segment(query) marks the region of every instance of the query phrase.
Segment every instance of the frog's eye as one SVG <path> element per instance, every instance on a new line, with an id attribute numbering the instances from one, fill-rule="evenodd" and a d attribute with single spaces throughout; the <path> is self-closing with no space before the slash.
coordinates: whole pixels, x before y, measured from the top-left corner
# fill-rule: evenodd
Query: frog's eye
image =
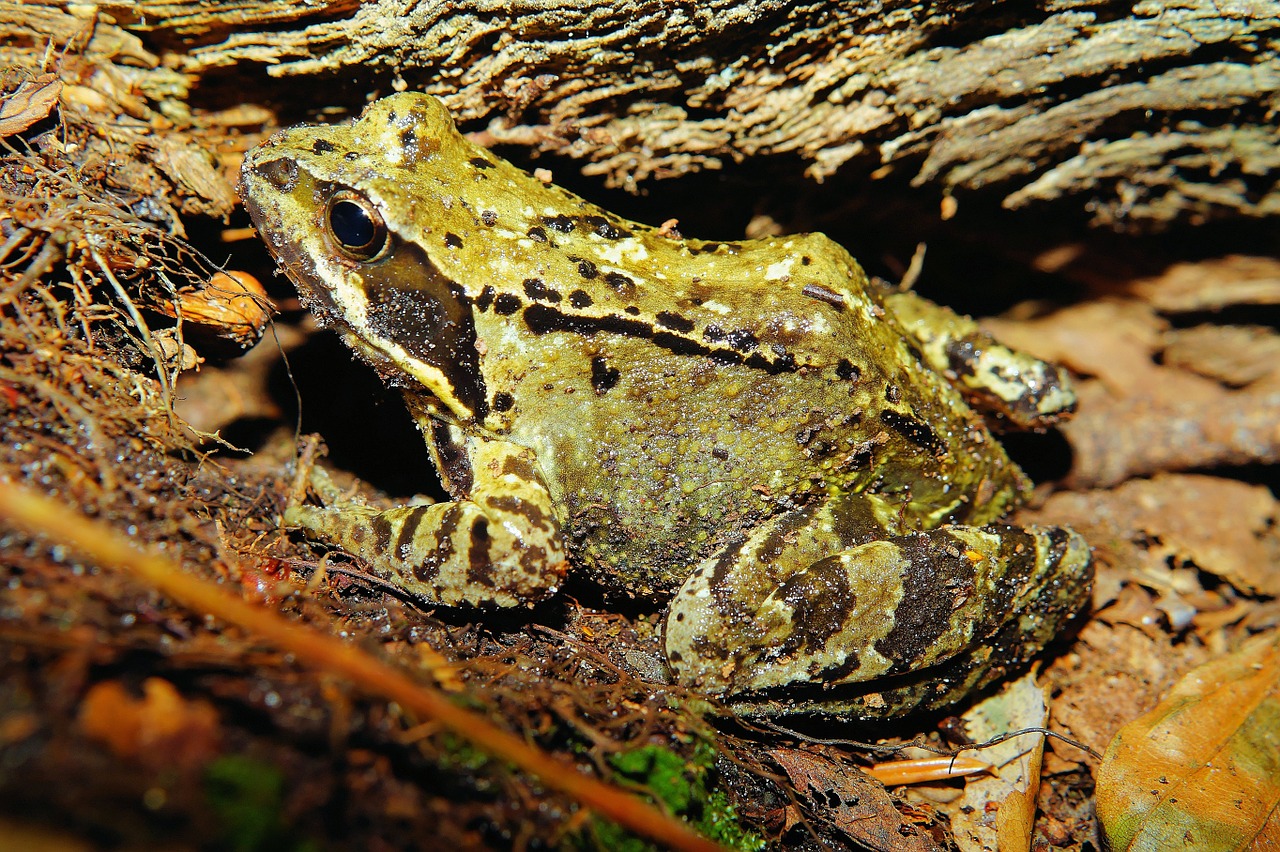
<path id="1" fill-rule="evenodd" d="M 389 233 L 381 216 L 373 205 L 364 197 L 351 191 L 342 191 L 333 195 L 329 200 L 325 216 L 325 222 L 331 236 L 342 252 L 357 261 L 370 261 L 382 255 L 389 245 Z"/>

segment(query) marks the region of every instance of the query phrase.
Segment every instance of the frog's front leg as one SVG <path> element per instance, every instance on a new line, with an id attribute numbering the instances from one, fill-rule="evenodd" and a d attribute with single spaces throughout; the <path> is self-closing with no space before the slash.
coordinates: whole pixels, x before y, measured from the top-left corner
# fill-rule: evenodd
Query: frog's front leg
<path id="1" fill-rule="evenodd" d="M 438 604 L 509 607 L 534 602 L 556 591 L 567 571 L 561 527 L 533 451 L 503 441 L 460 436 L 459 442 L 449 445 L 448 474 L 452 486 L 465 494 L 465 499 L 428 505 L 404 506 L 382 511 L 360 504 L 331 504 L 338 496 L 322 474 L 312 477 L 312 485 L 330 506 L 294 505 L 284 512 L 285 524 L 302 527 L 365 561 L 372 570 L 414 595 Z"/>
<path id="2" fill-rule="evenodd" d="M 1036 654 L 1083 603 L 1092 573 L 1089 546 L 1073 531 L 1055 527 L 948 527 L 855 544 L 814 560 L 806 529 L 828 539 L 825 508 L 796 510 L 772 519 L 748 538 L 702 564 L 677 593 L 667 617 L 665 640 L 668 658 L 678 682 L 709 694 L 726 695 L 793 685 L 855 683 L 926 669 L 963 654 L 981 657 L 983 643 L 1016 623 L 1015 648 L 999 662 L 1016 664 Z M 970 685 L 977 687 L 1000 673 L 974 672 Z M 977 664 L 992 669 L 994 660 Z"/>

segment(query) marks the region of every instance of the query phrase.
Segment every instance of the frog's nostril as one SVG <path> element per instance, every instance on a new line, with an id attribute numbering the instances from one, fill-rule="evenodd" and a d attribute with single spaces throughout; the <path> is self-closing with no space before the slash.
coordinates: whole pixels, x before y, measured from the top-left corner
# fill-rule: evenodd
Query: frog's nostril
<path id="1" fill-rule="evenodd" d="M 264 163 L 257 168 L 259 172 L 265 180 L 282 192 L 287 192 L 291 190 L 296 182 L 298 174 L 298 166 L 296 160 L 290 157 L 281 157 Z"/>

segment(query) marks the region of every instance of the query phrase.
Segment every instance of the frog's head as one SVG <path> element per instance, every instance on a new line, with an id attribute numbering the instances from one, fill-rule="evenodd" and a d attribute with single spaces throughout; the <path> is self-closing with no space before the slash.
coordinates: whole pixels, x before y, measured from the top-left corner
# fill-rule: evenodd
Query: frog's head
<path id="1" fill-rule="evenodd" d="M 454 186 L 470 175 L 457 174 L 455 150 L 475 152 L 457 132 L 443 104 L 424 95 L 400 95 L 377 102 L 352 126 L 297 127 L 279 133 L 245 156 L 239 189 L 252 220 L 304 302 L 324 325 L 331 326 L 390 383 L 413 392 L 425 388 L 460 422 L 483 422 L 487 409 L 470 300 L 457 281 L 458 233 L 472 233 L 475 210 L 445 200 L 457 197 Z"/>

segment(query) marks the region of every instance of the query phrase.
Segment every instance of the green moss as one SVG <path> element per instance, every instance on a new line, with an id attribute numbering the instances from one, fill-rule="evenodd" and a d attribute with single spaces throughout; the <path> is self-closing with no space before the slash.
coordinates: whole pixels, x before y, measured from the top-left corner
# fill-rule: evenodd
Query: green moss
<path id="1" fill-rule="evenodd" d="M 297 832 L 283 820 L 285 777 L 276 767 L 251 758 L 229 754 L 215 761 L 206 768 L 204 781 L 207 799 L 218 820 L 221 833 L 213 848 L 242 852 L 265 852 L 269 850 L 287 852 L 316 852 L 319 848 L 313 841 L 299 837 Z"/>
<path id="2" fill-rule="evenodd" d="M 764 848 L 766 842 L 758 835 L 741 827 L 734 808 L 724 791 L 712 789 L 715 780 L 714 763 L 716 752 L 710 743 L 702 741 L 696 745 L 692 758 L 686 758 L 664 747 L 651 745 L 613 755 L 609 760 L 615 772 L 614 780 L 643 788 L 649 798 L 660 802 L 668 811 L 682 818 L 703 836 L 731 849 L 755 852 Z M 622 852 L 647 852 L 656 848 L 613 823 L 595 818 L 575 840 L 578 848 L 618 850 Z"/>
<path id="3" fill-rule="evenodd" d="M 440 751 L 436 758 L 438 766 L 444 770 L 456 772 L 470 778 L 474 776 L 474 781 L 481 786 L 487 786 L 490 782 L 485 774 L 501 771 L 506 764 L 496 761 L 493 757 L 470 741 L 449 731 L 442 732 L 435 742 Z"/>

